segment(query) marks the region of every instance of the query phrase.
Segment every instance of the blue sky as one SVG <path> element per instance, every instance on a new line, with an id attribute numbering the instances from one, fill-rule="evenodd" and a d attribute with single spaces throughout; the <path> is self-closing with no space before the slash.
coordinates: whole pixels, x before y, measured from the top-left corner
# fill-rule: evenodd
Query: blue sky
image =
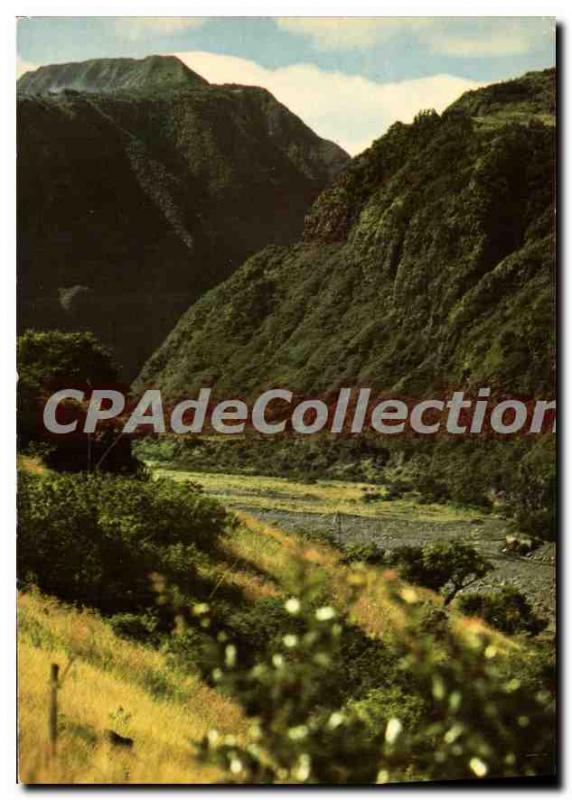
<path id="1" fill-rule="evenodd" d="M 174 53 L 211 82 L 231 82 L 264 85 L 322 136 L 335 140 L 354 154 L 365 147 L 397 119 L 408 122 L 420 108 L 435 107 L 439 112 L 465 90 L 554 65 L 554 22 L 548 18 L 319 18 L 39 17 L 21 19 L 18 26 L 18 73 L 45 64 L 117 56 L 141 57 L 153 53 Z"/>

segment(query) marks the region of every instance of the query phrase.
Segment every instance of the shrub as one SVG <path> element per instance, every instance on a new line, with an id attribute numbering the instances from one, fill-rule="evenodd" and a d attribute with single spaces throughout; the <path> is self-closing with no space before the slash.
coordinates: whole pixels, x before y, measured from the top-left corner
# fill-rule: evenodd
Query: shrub
<path id="1" fill-rule="evenodd" d="M 549 434 L 535 442 L 532 446 L 509 472 L 510 482 L 508 493 L 508 506 L 521 530 L 545 539 L 554 539 L 556 532 L 556 504 L 557 488 L 556 465 L 556 448 L 554 437 Z"/>
<path id="2" fill-rule="evenodd" d="M 531 606 L 525 595 L 513 587 L 503 587 L 500 591 L 485 593 L 477 593 L 462 595 L 458 601 L 459 608 L 465 614 L 480 617 L 488 623 L 507 634 L 524 633 L 535 635 L 544 629 L 547 624 L 546 620 L 541 619 L 535 615 Z"/>
<path id="3" fill-rule="evenodd" d="M 18 575 L 21 583 L 35 583 L 41 590 L 67 601 L 93 606 L 107 613 L 138 612 L 155 604 L 155 594 L 149 578 L 152 572 L 162 572 L 175 583 L 186 576 L 189 587 L 200 552 L 213 552 L 229 518 L 221 505 L 197 492 L 195 488 L 168 481 L 140 480 L 104 474 L 48 474 L 40 476 L 23 473 L 19 479 L 18 506 Z"/>
<path id="4" fill-rule="evenodd" d="M 357 562 L 374 565 L 382 565 L 386 563 L 386 553 L 384 549 L 378 547 L 372 543 L 364 544 L 351 544 L 346 547 L 344 552 L 344 556 L 340 562 L 344 564 L 351 564 Z"/>
<path id="5" fill-rule="evenodd" d="M 113 631 L 118 636 L 131 639 L 148 644 L 156 644 L 158 640 L 156 635 L 159 622 L 156 614 L 148 612 L 138 614 L 130 613 L 121 613 L 113 615 L 109 621 Z"/>
<path id="6" fill-rule="evenodd" d="M 500 651 L 492 636 L 467 626 L 461 636 L 449 633 L 442 648 L 439 640 L 426 633 L 423 606 L 409 599 L 400 601 L 408 620 L 404 630 L 404 645 L 408 651 L 403 666 L 425 686 L 425 695 L 431 699 L 432 711 L 416 728 L 404 730 L 387 771 L 388 778 L 412 764 L 428 779 L 451 780 L 516 776 L 554 776 L 556 752 L 555 743 L 556 726 L 553 688 L 540 672 L 532 674 L 530 668 L 535 653 L 517 653 L 515 658 Z"/>
<path id="7" fill-rule="evenodd" d="M 437 591 L 442 591 L 449 587 L 444 596 L 444 605 L 448 605 L 459 591 L 484 576 L 492 569 L 492 565 L 471 546 L 460 543 L 437 542 L 424 547 L 408 546 L 395 549 L 390 559 L 398 568 L 402 578 L 407 581 Z"/>
<path id="8" fill-rule="evenodd" d="M 246 743 L 240 746 L 233 737 L 224 737 L 212 729 L 202 742 L 201 757 L 226 769 L 229 783 L 291 783 L 359 784 L 375 782 L 380 749 L 383 743 L 381 729 L 375 737 L 356 711 L 331 705 L 341 660 L 340 642 L 343 631 L 343 621 L 331 606 L 315 607 L 315 586 L 308 582 L 301 587 L 300 595 L 287 600 L 283 607 L 292 622 L 275 648 L 267 657 L 252 665 L 225 634 L 219 634 L 218 656 L 212 675 L 217 684 L 237 697 L 253 720 Z"/>

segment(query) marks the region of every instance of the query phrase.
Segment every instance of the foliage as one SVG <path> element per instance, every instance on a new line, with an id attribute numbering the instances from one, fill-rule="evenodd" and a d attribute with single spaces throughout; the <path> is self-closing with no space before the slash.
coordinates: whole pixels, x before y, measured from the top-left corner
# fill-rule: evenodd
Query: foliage
<path id="1" fill-rule="evenodd" d="M 549 434 L 539 439 L 523 456 L 510 475 L 508 505 L 521 529 L 544 539 L 554 539 L 557 532 L 557 475 L 556 444 L 553 437 Z"/>
<path id="2" fill-rule="evenodd" d="M 381 736 L 372 737 L 368 728 L 355 711 L 331 707 L 331 687 L 336 685 L 341 656 L 340 642 L 343 629 L 337 613 L 331 606 L 317 606 L 315 599 L 316 586 L 308 579 L 299 596 L 288 599 L 284 607 L 292 619 L 278 646 L 263 660 L 250 667 L 241 665 L 242 655 L 224 633 L 219 635 L 219 658 L 212 674 L 217 684 L 238 697 L 250 716 L 254 716 L 248 743 L 242 746 L 232 737 L 220 737 L 217 731 L 210 730 L 202 745 L 203 758 L 226 768 L 231 783 L 289 783 L 362 784 L 375 782 Z"/>
<path id="3" fill-rule="evenodd" d="M 405 546 L 395 549 L 391 555 L 391 562 L 397 566 L 403 579 L 411 583 L 429 588 L 435 591 L 444 591 L 444 605 L 448 605 L 460 591 L 484 576 L 492 569 L 492 565 L 471 546 L 460 542 L 437 542 L 423 547 L 415 546 Z"/>
<path id="4" fill-rule="evenodd" d="M 216 683 L 239 700 L 253 721 L 246 742 L 211 729 L 202 744 L 202 759 L 225 768 L 228 783 L 368 784 L 425 779 L 445 780 L 523 775 L 551 775 L 554 771 L 554 709 L 552 692 L 515 675 L 518 665 L 507 660 L 486 633 L 468 630 L 465 638 L 452 636 L 446 624 L 436 635 L 426 628 L 427 610 L 411 590 L 402 591 L 398 582 L 390 588 L 406 617 L 401 661 L 411 681 L 422 685 L 422 694 L 431 701 L 427 710 L 401 703 L 386 690 L 369 694 L 366 699 L 340 706 L 329 688 L 340 665 L 340 644 L 349 621 L 331 606 L 316 606 L 312 582 L 302 575 L 299 591 L 284 604 L 296 624 L 266 658 L 253 665 L 242 660 L 242 653 L 224 633 L 218 633 L 218 656 L 211 674 Z M 196 611 L 209 626 L 208 607 L 203 606 Z M 361 583 L 356 572 L 354 585 Z"/>
<path id="5" fill-rule="evenodd" d="M 514 587 L 508 586 L 497 591 L 485 593 L 476 593 L 463 595 L 459 598 L 458 607 L 465 615 L 481 617 L 489 624 L 505 633 L 510 634 L 526 633 L 534 635 L 542 631 L 547 625 L 547 621 L 540 618 L 535 614 L 531 605 L 526 596 Z"/>
<path id="6" fill-rule="evenodd" d="M 388 558 L 384 550 L 371 543 L 365 544 L 349 544 L 344 550 L 344 556 L 341 563 L 350 564 L 357 562 L 379 566 L 387 563 Z"/>
<path id="7" fill-rule="evenodd" d="M 36 331 L 28 330 L 18 338 L 17 357 L 19 375 L 18 392 L 18 446 L 31 452 L 41 451 L 45 462 L 56 469 L 76 471 L 92 469 L 96 466 L 105 471 L 128 473 L 137 473 L 142 467 L 132 454 L 130 441 L 112 421 L 100 425 L 94 435 L 81 434 L 81 420 L 86 410 L 75 402 L 72 407 L 79 418 L 78 431 L 68 435 L 50 435 L 43 425 L 42 418 L 44 404 L 51 393 L 61 388 L 75 388 L 87 393 L 93 388 L 109 388 L 117 384 L 118 368 L 108 350 L 102 346 L 91 332 Z"/>
<path id="8" fill-rule="evenodd" d="M 537 680 L 530 683 L 517 659 L 512 660 L 503 654 L 491 636 L 473 631 L 468 626 L 465 639 L 446 636 L 447 657 L 443 658 L 435 638 L 426 634 L 422 607 L 417 603 L 410 604 L 410 610 L 407 667 L 423 681 L 433 700 L 433 717 L 418 729 L 407 733 L 398 743 L 393 769 L 415 763 L 429 779 L 450 779 L 544 775 L 554 775 L 556 761 L 554 699 L 550 685 Z M 388 779 L 393 775 L 389 766 Z"/>
<path id="9" fill-rule="evenodd" d="M 83 386 L 116 382 L 118 368 L 108 350 L 102 346 L 91 332 L 36 331 L 29 330 L 18 337 L 17 354 L 19 380 L 28 385 L 32 385 L 36 388 L 43 388 L 50 384 L 54 386 Z"/>
<path id="10" fill-rule="evenodd" d="M 100 474 L 48 474 L 40 476 L 23 473 L 19 476 L 18 509 L 18 574 L 21 585 L 35 584 L 42 590 L 70 602 L 89 605 L 110 614 L 121 612 L 136 613 L 155 606 L 156 595 L 149 576 L 159 570 L 192 596 L 201 589 L 201 583 L 193 571 L 201 562 L 201 552 L 213 552 L 228 522 L 227 512 L 215 501 L 205 497 L 191 487 L 164 481 L 139 480 Z"/>

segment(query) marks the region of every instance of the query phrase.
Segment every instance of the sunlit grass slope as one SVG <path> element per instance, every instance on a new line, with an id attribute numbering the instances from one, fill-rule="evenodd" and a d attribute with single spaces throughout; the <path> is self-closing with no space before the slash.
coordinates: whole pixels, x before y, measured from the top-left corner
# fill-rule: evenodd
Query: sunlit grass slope
<path id="1" fill-rule="evenodd" d="M 185 675 L 170 666 L 165 656 L 159 652 L 136 645 L 115 636 L 107 624 L 90 612 L 75 610 L 38 595 L 22 594 L 19 599 L 19 720 L 20 780 L 25 783 L 208 783 L 218 780 L 216 771 L 198 764 L 193 757 L 193 746 L 212 726 L 224 731 L 239 733 L 243 724 L 238 707 L 193 676 Z M 64 676 L 59 696 L 59 739 L 57 756 L 50 759 L 48 749 L 48 682 L 50 663 L 59 663 Z M 109 729 L 134 741 L 133 749 L 118 748 L 107 743 L 104 731 Z"/>

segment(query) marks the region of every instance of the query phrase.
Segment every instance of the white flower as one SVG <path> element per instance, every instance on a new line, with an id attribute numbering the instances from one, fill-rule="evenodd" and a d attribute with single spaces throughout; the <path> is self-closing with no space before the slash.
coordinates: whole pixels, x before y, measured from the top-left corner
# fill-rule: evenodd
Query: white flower
<path id="1" fill-rule="evenodd" d="M 284 659 L 282 655 L 280 654 L 274 654 L 272 657 L 272 662 L 274 666 L 274 667 L 279 668 L 283 666 L 284 664 Z"/>
<path id="2" fill-rule="evenodd" d="M 433 685 L 432 689 L 434 698 L 438 700 L 442 700 L 445 696 L 446 692 L 446 688 L 442 680 L 439 676 L 435 676 L 433 680 Z"/>
<path id="3" fill-rule="evenodd" d="M 218 730 L 214 729 L 210 729 L 208 732 L 207 736 L 209 744 L 214 746 L 218 741 L 220 737 Z"/>
<path id="4" fill-rule="evenodd" d="M 330 717 L 328 721 L 328 726 L 333 729 L 339 727 L 344 721 L 344 715 L 340 712 L 333 712 Z"/>
<path id="5" fill-rule="evenodd" d="M 477 757 L 474 757 L 470 760 L 469 765 L 471 769 L 477 777 L 484 777 L 488 772 L 488 768 L 487 764 Z"/>
<path id="6" fill-rule="evenodd" d="M 236 659 L 237 651 L 235 645 L 230 644 L 225 647 L 225 665 L 230 668 L 234 667 L 236 663 Z"/>
<path id="7" fill-rule="evenodd" d="M 448 744 L 454 743 L 457 738 L 463 733 L 463 726 L 459 724 L 454 724 L 444 735 L 444 741 Z"/>
<path id="8" fill-rule="evenodd" d="M 402 725 L 399 719 L 395 718 L 391 718 L 388 723 L 386 728 L 385 737 L 385 741 L 389 744 L 394 744 L 402 730 Z"/>
<path id="9" fill-rule="evenodd" d="M 302 753 L 299 758 L 297 764 L 295 771 L 295 776 L 299 782 L 305 782 L 310 775 L 311 767 L 311 763 L 310 756 L 306 753 Z"/>
<path id="10" fill-rule="evenodd" d="M 285 607 L 288 613 L 295 615 L 295 614 L 299 613 L 301 606 L 300 602 L 297 598 L 293 597 L 286 600 Z"/>
<path id="11" fill-rule="evenodd" d="M 283 637 L 283 642 L 286 647 L 291 648 L 295 647 L 298 642 L 298 637 L 294 634 L 288 634 Z"/>
<path id="12" fill-rule="evenodd" d="M 306 737 L 308 733 L 308 729 L 306 725 L 301 725 L 288 729 L 288 736 L 290 739 L 295 741 L 300 740 Z"/>
<path id="13" fill-rule="evenodd" d="M 239 758 L 233 757 L 230 763 L 230 770 L 233 774 L 237 774 L 241 772 L 243 767 L 242 763 Z"/>
<path id="14" fill-rule="evenodd" d="M 402 590 L 400 594 L 403 600 L 409 604 L 415 604 L 418 600 L 418 596 L 414 589 L 410 588 L 411 587 L 407 587 Z"/>
<path id="15" fill-rule="evenodd" d="M 332 607 L 327 606 L 321 607 L 316 610 L 315 615 L 317 620 L 322 621 L 326 621 L 334 618 L 336 614 L 335 615 L 335 611 Z"/>

